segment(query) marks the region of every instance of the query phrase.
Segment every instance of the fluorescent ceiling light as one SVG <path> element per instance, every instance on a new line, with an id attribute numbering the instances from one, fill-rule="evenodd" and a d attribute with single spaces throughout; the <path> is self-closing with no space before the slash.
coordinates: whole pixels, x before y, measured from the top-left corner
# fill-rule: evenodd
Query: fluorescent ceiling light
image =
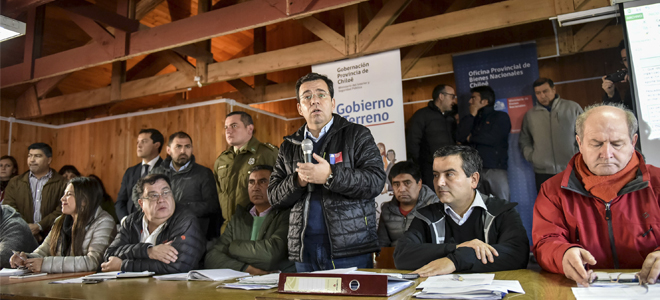
<path id="1" fill-rule="evenodd" d="M 26 29 L 26 23 L 19 21 L 0 15 L 0 42 L 16 37 L 20 36 L 25 35 Z"/>
<path id="2" fill-rule="evenodd" d="M 615 6 L 609 6 L 605 7 L 567 14 L 557 16 L 557 19 L 561 27 L 568 26 L 585 23 L 612 18 L 618 17 L 619 15 L 618 8 Z"/>

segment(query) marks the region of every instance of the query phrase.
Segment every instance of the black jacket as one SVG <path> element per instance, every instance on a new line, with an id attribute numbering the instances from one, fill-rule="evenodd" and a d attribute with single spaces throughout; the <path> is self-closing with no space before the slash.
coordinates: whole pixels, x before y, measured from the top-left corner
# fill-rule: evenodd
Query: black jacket
<path id="1" fill-rule="evenodd" d="M 500 256 L 494 256 L 494 263 L 483 264 L 476 256 L 474 249 L 469 247 L 463 247 L 457 248 L 451 237 L 446 237 L 445 218 L 451 218 L 445 215 L 443 203 L 432 204 L 415 212 L 415 218 L 403 237 L 399 239 L 394 255 L 394 259 L 397 269 L 415 270 L 437 259 L 447 257 L 456 265 L 456 272 L 466 272 L 473 273 L 502 271 L 526 268 L 530 251 L 528 237 L 519 215 L 515 209 L 516 203 L 511 203 L 505 200 L 498 199 L 493 196 L 486 198 L 482 193 L 482 198 L 488 210 L 477 207 L 472 213 L 482 213 L 481 223 L 486 238 L 484 242 L 495 248 Z"/>
<path id="2" fill-rule="evenodd" d="M 621 103 L 627 108 L 634 112 L 636 114 L 635 110 L 633 108 L 633 102 L 631 93 L 630 89 L 627 89 L 624 93 L 624 98 L 622 99 L 618 89 L 616 88 L 615 88 L 613 97 L 611 98 L 608 97 L 607 93 L 603 93 L 602 102 L 606 104 L 610 104 L 611 103 L 615 104 L 617 103 Z"/>
<path id="3" fill-rule="evenodd" d="M 378 251 L 376 209 L 375 197 L 382 191 L 386 177 L 381 156 L 371 133 L 366 127 L 352 123 L 337 114 L 333 114 L 334 121 L 319 151 L 327 155 L 341 153 L 342 161 L 331 166 L 333 178 L 329 186 L 316 185 L 323 188 L 322 204 L 331 246 L 331 256 L 337 258 L 346 257 Z M 269 200 L 273 207 L 282 209 L 291 208 L 288 239 L 289 259 L 300 262 L 302 258 L 302 241 L 308 218 L 307 209 L 309 205 L 310 197 L 306 187 L 299 186 L 295 170 L 298 162 L 304 162 L 302 150 L 300 144 L 303 139 L 305 124 L 294 134 L 286 137 L 281 146 L 268 189 Z"/>
<path id="4" fill-rule="evenodd" d="M 183 208 L 192 212 L 198 219 L 201 230 L 204 237 L 209 240 L 220 235 L 220 227 L 223 221 L 218 200 L 218 196 L 213 173 L 210 169 L 195 163 L 195 156 L 192 155 L 189 166 L 178 172 L 170 168 L 171 156 L 166 159 L 159 165 L 153 168 L 149 173 L 152 174 L 163 174 L 168 176 L 171 181 L 173 194 L 177 208 Z M 136 204 L 140 196 L 137 192 L 137 188 L 133 190 L 133 200 Z"/>
<path id="5" fill-rule="evenodd" d="M 464 145 L 471 145 L 478 151 L 483 161 L 483 169 L 502 169 L 507 170 L 508 164 L 508 139 L 511 128 L 511 122 L 508 114 L 500 111 L 495 111 L 492 106 L 488 106 L 479 110 L 476 117 L 469 114 L 461 118 L 458 126 L 457 135 L 457 141 Z M 466 139 L 470 136 L 469 143 Z"/>
<path id="6" fill-rule="evenodd" d="M 433 155 L 436 150 L 443 146 L 455 144 L 456 122 L 453 116 L 446 115 L 441 112 L 432 99 L 428 104 L 428 106 L 417 110 L 408 123 L 406 138 L 406 145 L 408 157 L 419 165 L 422 173 L 422 179 L 423 183 L 430 187 L 433 187 L 433 176 L 432 171 Z"/>
<path id="7" fill-rule="evenodd" d="M 201 233 L 197 220 L 193 214 L 177 207 L 175 212 L 166 222 L 156 241 L 158 245 L 168 242 L 173 241 L 171 245 L 178 250 L 178 259 L 173 263 L 167 264 L 157 260 L 150 259 L 148 255 L 147 250 L 151 244 L 140 242 L 144 213 L 140 211 L 130 215 L 121 226 L 118 234 L 106 251 L 104 257 L 106 262 L 111 256 L 115 256 L 123 260 L 121 270 L 125 272 L 133 272 L 150 271 L 160 274 L 182 273 L 197 268 L 205 250 L 205 240 Z"/>
<path id="8" fill-rule="evenodd" d="M 120 222 L 125 216 L 130 214 L 136 210 L 136 206 L 132 200 L 132 192 L 133 188 L 137 182 L 141 177 L 142 163 L 138 163 L 138 164 L 127 169 L 123 177 L 121 184 L 120 190 L 117 197 L 115 204 L 115 212 Z M 160 156 L 154 167 L 159 166 L 163 161 Z"/>

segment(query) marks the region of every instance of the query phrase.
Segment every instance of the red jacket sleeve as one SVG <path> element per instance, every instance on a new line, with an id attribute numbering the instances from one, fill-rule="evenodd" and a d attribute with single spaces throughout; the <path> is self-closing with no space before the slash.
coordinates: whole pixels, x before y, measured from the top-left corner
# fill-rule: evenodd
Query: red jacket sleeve
<path id="1" fill-rule="evenodd" d="M 533 252 L 540 266 L 545 270 L 550 272 L 563 274 L 562 261 L 563 255 L 569 248 L 581 246 L 579 244 L 573 243 L 569 240 L 569 229 L 563 211 L 561 203 L 557 197 L 550 197 L 548 194 L 548 184 L 543 185 L 534 205 L 532 238 L 534 242 Z"/>

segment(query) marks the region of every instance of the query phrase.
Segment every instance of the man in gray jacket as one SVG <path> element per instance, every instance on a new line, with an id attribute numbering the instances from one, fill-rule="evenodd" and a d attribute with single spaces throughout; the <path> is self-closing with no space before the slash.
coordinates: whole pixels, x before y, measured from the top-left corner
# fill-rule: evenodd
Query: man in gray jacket
<path id="1" fill-rule="evenodd" d="M 14 208 L 6 205 L 0 205 L 0 268 L 11 268 L 10 262 L 10 258 L 13 254 L 12 250 L 29 253 L 36 249 L 38 245 L 28 225 Z"/>
<path id="2" fill-rule="evenodd" d="M 414 162 L 408 161 L 404 161 L 395 164 L 391 169 L 389 175 L 389 179 L 392 184 L 394 196 L 391 201 L 383 202 L 378 229 L 378 238 L 380 247 L 396 247 L 397 241 L 403 235 L 410 225 L 415 216 L 417 209 L 439 202 L 439 200 L 434 191 L 426 185 L 422 183 L 422 177 L 420 169 Z"/>
<path id="3" fill-rule="evenodd" d="M 575 120 L 583 111 L 582 107 L 574 101 L 563 99 L 557 94 L 552 80 L 547 78 L 540 78 L 533 83 L 535 95 L 538 101 L 536 105 L 525 114 L 523 121 L 519 139 L 519 145 L 526 160 L 533 164 L 537 191 L 539 191 L 542 183 L 553 176 L 563 171 L 574 154 L 578 152 L 578 147 L 575 141 Z"/>

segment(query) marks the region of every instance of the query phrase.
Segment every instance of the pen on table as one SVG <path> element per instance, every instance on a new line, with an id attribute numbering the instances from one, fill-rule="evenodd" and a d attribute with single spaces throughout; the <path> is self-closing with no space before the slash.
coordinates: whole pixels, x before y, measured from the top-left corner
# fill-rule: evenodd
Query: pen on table
<path id="1" fill-rule="evenodd" d="M 453 274 L 452 280 L 459 281 L 464 281 L 464 278 L 461 276 L 457 274 Z"/>
<path id="2" fill-rule="evenodd" d="M 21 253 L 20 251 L 12 250 L 13 254 L 17 255 L 21 260 L 25 261 L 27 260 L 20 255 Z"/>

